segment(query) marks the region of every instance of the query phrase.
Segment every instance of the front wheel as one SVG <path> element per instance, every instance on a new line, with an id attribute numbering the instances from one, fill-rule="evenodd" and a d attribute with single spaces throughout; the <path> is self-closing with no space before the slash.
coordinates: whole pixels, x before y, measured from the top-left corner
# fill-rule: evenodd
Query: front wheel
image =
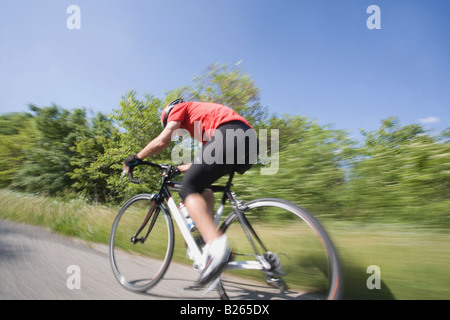
<path id="1" fill-rule="evenodd" d="M 139 292 L 145 292 L 158 283 L 166 272 L 172 258 L 174 243 L 174 232 L 172 219 L 165 206 L 156 199 L 157 195 L 147 194 L 140 194 L 127 201 L 120 210 L 114 222 L 110 236 L 109 248 L 111 265 L 114 275 L 121 285 L 130 291 Z"/>
<path id="2" fill-rule="evenodd" d="M 232 215 L 223 222 L 222 229 L 233 243 L 234 261 L 229 264 L 229 270 L 222 273 L 219 291 L 222 299 L 332 299 L 338 299 L 340 295 L 342 282 L 338 256 L 332 242 L 324 229 L 320 224 L 310 213 L 290 202 L 278 199 L 267 198 L 251 201 L 242 206 L 243 217 L 239 220 L 236 215 Z"/>

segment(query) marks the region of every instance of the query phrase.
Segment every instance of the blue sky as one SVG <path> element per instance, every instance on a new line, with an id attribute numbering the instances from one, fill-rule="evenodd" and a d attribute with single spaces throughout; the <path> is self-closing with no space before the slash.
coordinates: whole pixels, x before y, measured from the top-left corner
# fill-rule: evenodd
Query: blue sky
<path id="1" fill-rule="evenodd" d="M 281 0 L 149 0 L 145 1 L 27 0 L 3 0 L 0 5 L 0 112 L 26 111 L 29 103 L 44 106 L 54 103 L 65 108 L 83 107 L 108 114 L 117 107 L 121 96 L 131 89 L 163 97 L 165 91 L 189 84 L 194 76 L 202 73 L 209 64 L 216 62 L 234 64 L 239 61 L 244 72 L 249 74 L 261 90 L 261 101 L 271 112 L 303 115 L 338 129 L 347 129 L 356 137 L 359 128 L 370 130 L 378 128 L 381 120 L 390 116 L 398 116 L 402 124 L 421 123 L 428 129 L 440 131 L 450 126 L 450 1 L 380 0 Z M 68 5 L 77 4 L 81 11 L 81 30 L 69 30 L 66 25 Z M 369 5 L 378 5 L 381 11 L 381 30 L 369 30 L 365 24 L 369 16 L 365 11 Z"/>

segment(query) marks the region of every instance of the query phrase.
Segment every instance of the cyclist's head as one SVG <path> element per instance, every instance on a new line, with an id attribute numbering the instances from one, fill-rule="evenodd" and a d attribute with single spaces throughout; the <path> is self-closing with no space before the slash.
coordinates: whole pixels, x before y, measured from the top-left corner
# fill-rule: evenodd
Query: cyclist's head
<path id="1" fill-rule="evenodd" d="M 163 110 L 161 116 L 161 121 L 163 128 L 165 128 L 167 124 L 167 122 L 170 112 L 177 104 L 182 103 L 185 101 L 181 98 L 177 98 L 179 99 L 174 100 L 167 105 Z"/>

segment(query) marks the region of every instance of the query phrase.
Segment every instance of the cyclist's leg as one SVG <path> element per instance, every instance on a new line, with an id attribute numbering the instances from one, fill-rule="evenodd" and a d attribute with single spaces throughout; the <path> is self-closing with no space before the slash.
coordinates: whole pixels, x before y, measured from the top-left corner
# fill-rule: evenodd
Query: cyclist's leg
<path id="1" fill-rule="evenodd" d="M 217 154 L 219 160 L 224 154 L 224 137 L 218 129 L 210 141 L 206 143 L 202 149 L 202 153 L 201 161 L 197 158 L 185 174 L 180 194 L 192 219 L 203 238 L 208 245 L 206 250 L 207 258 L 205 267 L 197 281 L 198 284 L 203 285 L 215 279 L 226 265 L 230 259 L 231 253 L 226 236 L 218 229 L 214 222 L 213 216 L 209 213 L 211 206 L 208 192 L 205 193 L 205 189 L 225 174 L 230 173 L 233 169 L 233 165 L 224 164 L 223 161 L 209 161 L 212 159 L 205 158 L 205 154 L 210 152 L 209 156 L 215 157 Z"/>
<path id="2" fill-rule="evenodd" d="M 208 244 L 206 265 L 197 282 L 200 285 L 204 285 L 217 278 L 230 259 L 231 255 L 231 251 L 229 248 L 227 238 L 216 226 L 214 222 L 213 217 L 208 211 L 208 204 L 203 195 L 206 192 L 200 193 L 200 188 L 196 189 L 192 186 L 199 183 L 197 179 L 197 183 L 187 184 L 188 187 L 184 187 L 186 182 L 183 182 L 183 188 L 180 193 L 185 197 L 184 202 L 188 211 L 196 226 L 206 243 Z M 207 185 L 209 185 L 215 181 L 214 176 L 202 174 L 201 178 L 207 177 L 207 179 L 202 179 L 203 182 L 208 182 Z M 188 170 L 193 170 L 187 175 L 188 181 L 196 177 L 195 172 L 195 166 Z"/>
<path id="3" fill-rule="evenodd" d="M 202 194 L 207 206 L 207 210 L 209 215 L 214 218 L 214 209 L 215 199 L 214 194 L 211 189 L 205 189 Z"/>
<path id="4" fill-rule="evenodd" d="M 197 158 L 185 175 L 180 195 L 184 201 L 187 208 L 199 231 L 209 246 L 207 266 L 202 273 L 198 283 L 204 284 L 218 276 L 221 270 L 228 262 L 231 255 L 228 245 L 226 237 L 221 231 L 217 229 L 212 216 L 208 214 L 208 209 L 207 202 L 202 194 L 206 187 L 210 185 L 224 175 L 232 172 L 239 164 L 238 160 L 240 156 L 248 154 L 249 146 L 248 142 L 249 138 L 247 134 L 243 134 L 251 128 L 240 122 L 232 122 L 221 126 L 217 129 L 211 140 L 206 143 L 203 147 L 201 161 Z M 227 152 L 233 152 L 232 162 L 228 161 Z"/>
<path id="5" fill-rule="evenodd" d="M 221 234 L 216 227 L 211 212 L 212 203 L 210 203 L 212 198 L 210 192 L 204 190 L 210 185 L 227 173 L 222 166 L 193 163 L 191 167 L 186 173 L 184 177 L 182 187 L 180 191 L 180 195 L 184 202 L 190 215 L 199 231 L 206 242 L 208 243 L 219 237 Z"/>
<path id="6" fill-rule="evenodd" d="M 208 205 L 205 199 L 201 193 L 192 193 L 187 196 L 184 202 L 188 211 L 196 226 L 206 243 L 210 243 L 222 234 L 216 228 L 214 221 L 212 217 L 208 211 Z"/>
<path id="7" fill-rule="evenodd" d="M 256 134 L 254 130 L 242 122 L 238 121 L 234 121 L 224 124 L 217 128 L 212 138 L 203 147 L 201 151 L 201 156 L 197 155 L 192 165 L 185 175 L 180 195 L 184 201 L 187 208 L 198 229 L 206 242 L 211 242 L 222 234 L 217 230 L 211 215 L 207 216 L 206 212 L 211 210 L 208 199 L 204 196 L 209 194 L 204 192 L 205 188 L 213 183 L 221 177 L 232 172 L 233 170 L 242 174 L 251 167 L 252 164 L 256 162 L 256 154 L 258 148 Z"/>

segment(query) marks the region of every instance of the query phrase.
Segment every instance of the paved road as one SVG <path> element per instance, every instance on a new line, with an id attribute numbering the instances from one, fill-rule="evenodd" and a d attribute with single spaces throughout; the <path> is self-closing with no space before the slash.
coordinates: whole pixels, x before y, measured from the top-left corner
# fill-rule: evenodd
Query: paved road
<path id="1" fill-rule="evenodd" d="M 63 299 L 67 300 L 78 299 L 177 299 L 218 299 L 217 291 L 205 295 L 189 289 L 198 275 L 190 267 L 172 263 L 163 280 L 147 294 L 136 294 L 128 291 L 121 287 L 112 274 L 106 245 L 88 245 L 78 240 L 57 235 L 39 227 L 15 223 L 0 219 L 0 300 L 11 299 Z M 78 266 L 80 273 L 80 289 L 69 289 L 67 283 L 68 279 L 74 276 L 75 272 L 67 269 L 71 266 Z"/>

